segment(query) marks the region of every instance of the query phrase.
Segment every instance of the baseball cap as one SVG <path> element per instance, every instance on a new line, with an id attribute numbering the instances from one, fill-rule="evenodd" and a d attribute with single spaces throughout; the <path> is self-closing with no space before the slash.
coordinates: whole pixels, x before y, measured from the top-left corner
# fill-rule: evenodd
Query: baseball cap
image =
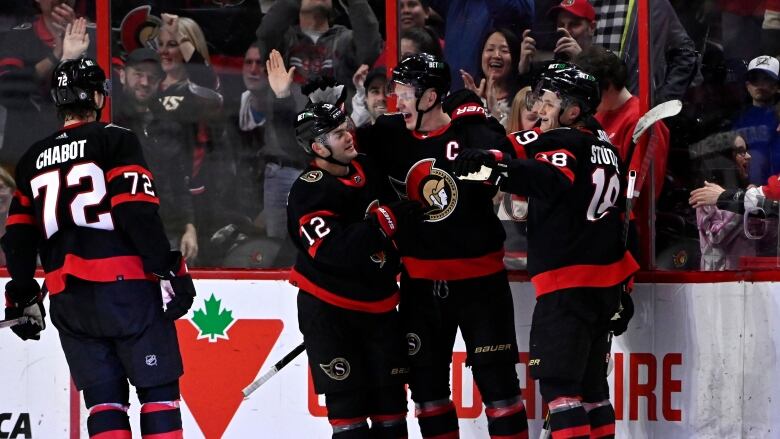
<path id="1" fill-rule="evenodd" d="M 780 61 L 775 57 L 767 55 L 762 55 L 751 60 L 748 66 L 748 75 L 754 72 L 761 72 L 766 74 L 775 80 L 779 80 L 780 68 Z"/>
<path id="2" fill-rule="evenodd" d="M 125 65 L 131 65 L 138 64 L 142 62 L 153 62 L 159 65 L 161 61 L 159 54 L 154 50 L 146 47 L 133 50 L 128 56 Z"/>
<path id="3" fill-rule="evenodd" d="M 561 11 L 566 11 L 578 17 L 586 19 L 591 22 L 596 21 L 596 14 L 592 5 L 586 0 L 563 0 L 560 4 L 551 8 L 548 12 L 548 17 L 554 18 L 555 15 Z"/>
<path id="4" fill-rule="evenodd" d="M 386 68 L 382 67 L 378 67 L 369 71 L 363 84 L 364 88 L 367 90 L 370 84 L 376 79 L 382 77 L 386 83 L 387 77 L 387 73 Z"/>

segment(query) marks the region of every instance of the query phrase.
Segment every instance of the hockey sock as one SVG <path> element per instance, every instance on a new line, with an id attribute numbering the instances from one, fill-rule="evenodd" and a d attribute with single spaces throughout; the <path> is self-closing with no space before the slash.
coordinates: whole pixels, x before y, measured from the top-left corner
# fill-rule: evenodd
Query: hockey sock
<path id="1" fill-rule="evenodd" d="M 329 421 L 333 430 L 332 439 L 369 439 L 369 429 L 367 421 L 365 417 L 358 417 L 356 418 L 330 418 Z"/>
<path id="2" fill-rule="evenodd" d="M 147 439 L 181 439 L 183 436 L 181 413 L 179 407 L 179 400 L 171 401 L 149 402 L 143 404 L 141 408 L 140 421 L 142 438 Z"/>
<path id="3" fill-rule="evenodd" d="M 591 430 L 590 439 L 613 439 L 615 436 L 615 412 L 609 400 L 605 400 L 595 403 L 583 403 L 583 406 L 589 417 Z"/>
<path id="4" fill-rule="evenodd" d="M 550 417 L 550 426 L 553 439 L 590 439 L 590 424 L 588 415 L 582 405 L 579 398 L 571 397 L 559 397 L 548 404 Z"/>
<path id="5" fill-rule="evenodd" d="M 128 407 L 119 403 L 100 403 L 89 408 L 89 414 L 87 422 L 87 426 L 90 439 L 131 439 L 132 436 L 127 411 Z"/>
<path id="6" fill-rule="evenodd" d="M 459 438 L 459 430 L 458 421 L 453 402 L 448 399 L 441 399 L 441 400 L 419 403 L 415 404 L 415 414 L 417 418 L 423 438 L 430 439 L 455 439 Z"/>
<path id="7" fill-rule="evenodd" d="M 371 437 L 374 439 L 403 439 L 407 438 L 408 434 L 406 422 L 406 412 L 392 415 L 373 415 L 370 417 L 371 421 Z"/>
<path id="8" fill-rule="evenodd" d="M 528 425 L 526 411 L 520 395 L 513 398 L 497 401 L 485 402 L 486 413 L 488 420 L 488 429 L 491 438 L 498 439 L 528 439 Z"/>

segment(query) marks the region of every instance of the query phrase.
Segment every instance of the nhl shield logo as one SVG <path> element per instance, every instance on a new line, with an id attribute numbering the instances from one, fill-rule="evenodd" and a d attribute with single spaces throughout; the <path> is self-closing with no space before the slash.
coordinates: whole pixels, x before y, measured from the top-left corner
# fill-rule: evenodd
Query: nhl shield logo
<path id="1" fill-rule="evenodd" d="M 421 341 L 418 335 L 413 333 L 406 334 L 408 350 L 408 355 L 412 356 L 419 352 L 421 345 Z"/>
<path id="2" fill-rule="evenodd" d="M 320 367 L 326 375 L 327 375 L 332 379 L 339 381 L 343 381 L 349 376 L 351 368 L 349 362 L 344 358 L 334 358 L 329 364 L 319 364 Z"/>
<path id="3" fill-rule="evenodd" d="M 148 366 L 155 366 L 159 363 L 157 363 L 157 358 L 155 354 L 145 355 L 145 364 Z"/>

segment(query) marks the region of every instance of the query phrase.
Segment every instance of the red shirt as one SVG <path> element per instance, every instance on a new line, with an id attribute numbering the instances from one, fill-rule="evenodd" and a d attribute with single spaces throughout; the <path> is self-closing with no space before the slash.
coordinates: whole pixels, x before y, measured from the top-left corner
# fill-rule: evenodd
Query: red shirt
<path id="1" fill-rule="evenodd" d="M 617 148 L 624 161 L 631 141 L 632 134 L 641 115 L 639 106 L 640 102 L 638 97 L 633 96 L 620 107 L 614 110 L 596 112 L 595 117 L 608 135 L 612 144 Z M 650 142 L 654 142 L 655 198 L 659 196 L 664 180 L 669 148 L 669 129 L 660 121 L 651 130 Z M 645 154 L 641 144 L 635 149 L 629 169 L 636 170 L 641 177 L 642 160 Z M 643 189 L 637 186 L 637 190 Z"/>

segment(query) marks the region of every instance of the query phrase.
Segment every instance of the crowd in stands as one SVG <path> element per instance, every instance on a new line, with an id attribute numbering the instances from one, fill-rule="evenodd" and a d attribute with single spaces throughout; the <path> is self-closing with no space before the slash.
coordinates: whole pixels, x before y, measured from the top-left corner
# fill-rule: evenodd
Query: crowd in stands
<path id="1" fill-rule="evenodd" d="M 309 160 L 294 139 L 293 118 L 326 83 L 342 85 L 340 98 L 357 127 L 371 123 L 394 107 L 386 92 L 389 54 L 387 49 L 385 2 L 377 0 L 186 0 L 142 2 L 112 1 L 112 122 L 132 130 L 139 137 L 161 200 L 161 212 L 172 248 L 179 248 L 192 266 L 272 268 L 290 266 L 294 254 L 286 227 L 286 194 Z M 693 208 L 687 198 L 695 188 L 730 189 L 759 185 L 780 172 L 780 113 L 778 90 L 780 43 L 780 0 L 651 0 L 650 4 L 651 104 L 679 98 L 685 104 L 681 115 L 655 126 L 633 156 L 630 168 L 640 170 L 640 197 L 633 214 L 655 241 L 654 260 L 644 264 L 662 269 L 735 270 L 749 268 L 754 261 L 778 256 L 777 211 L 743 216 L 711 206 Z M 573 61 L 600 80 L 602 100 L 595 117 L 625 159 L 640 112 L 638 2 L 631 0 L 398 0 L 398 59 L 421 51 L 444 56 L 452 69 L 453 89 L 470 88 L 509 132 L 532 128 L 540 119 L 527 96 L 541 67 L 554 60 Z M 61 60 L 75 55 L 62 52 L 65 26 L 81 15 L 95 23 L 95 4 L 82 0 L 8 0 L 0 10 L 0 207 L 5 211 L 13 189 L 13 166 L 27 147 L 59 124 L 49 94 L 51 71 Z M 524 269 L 526 199 L 499 193 L 495 210 L 506 226 L 507 267 Z M 91 25 L 89 55 L 95 57 L 96 26 Z"/>

